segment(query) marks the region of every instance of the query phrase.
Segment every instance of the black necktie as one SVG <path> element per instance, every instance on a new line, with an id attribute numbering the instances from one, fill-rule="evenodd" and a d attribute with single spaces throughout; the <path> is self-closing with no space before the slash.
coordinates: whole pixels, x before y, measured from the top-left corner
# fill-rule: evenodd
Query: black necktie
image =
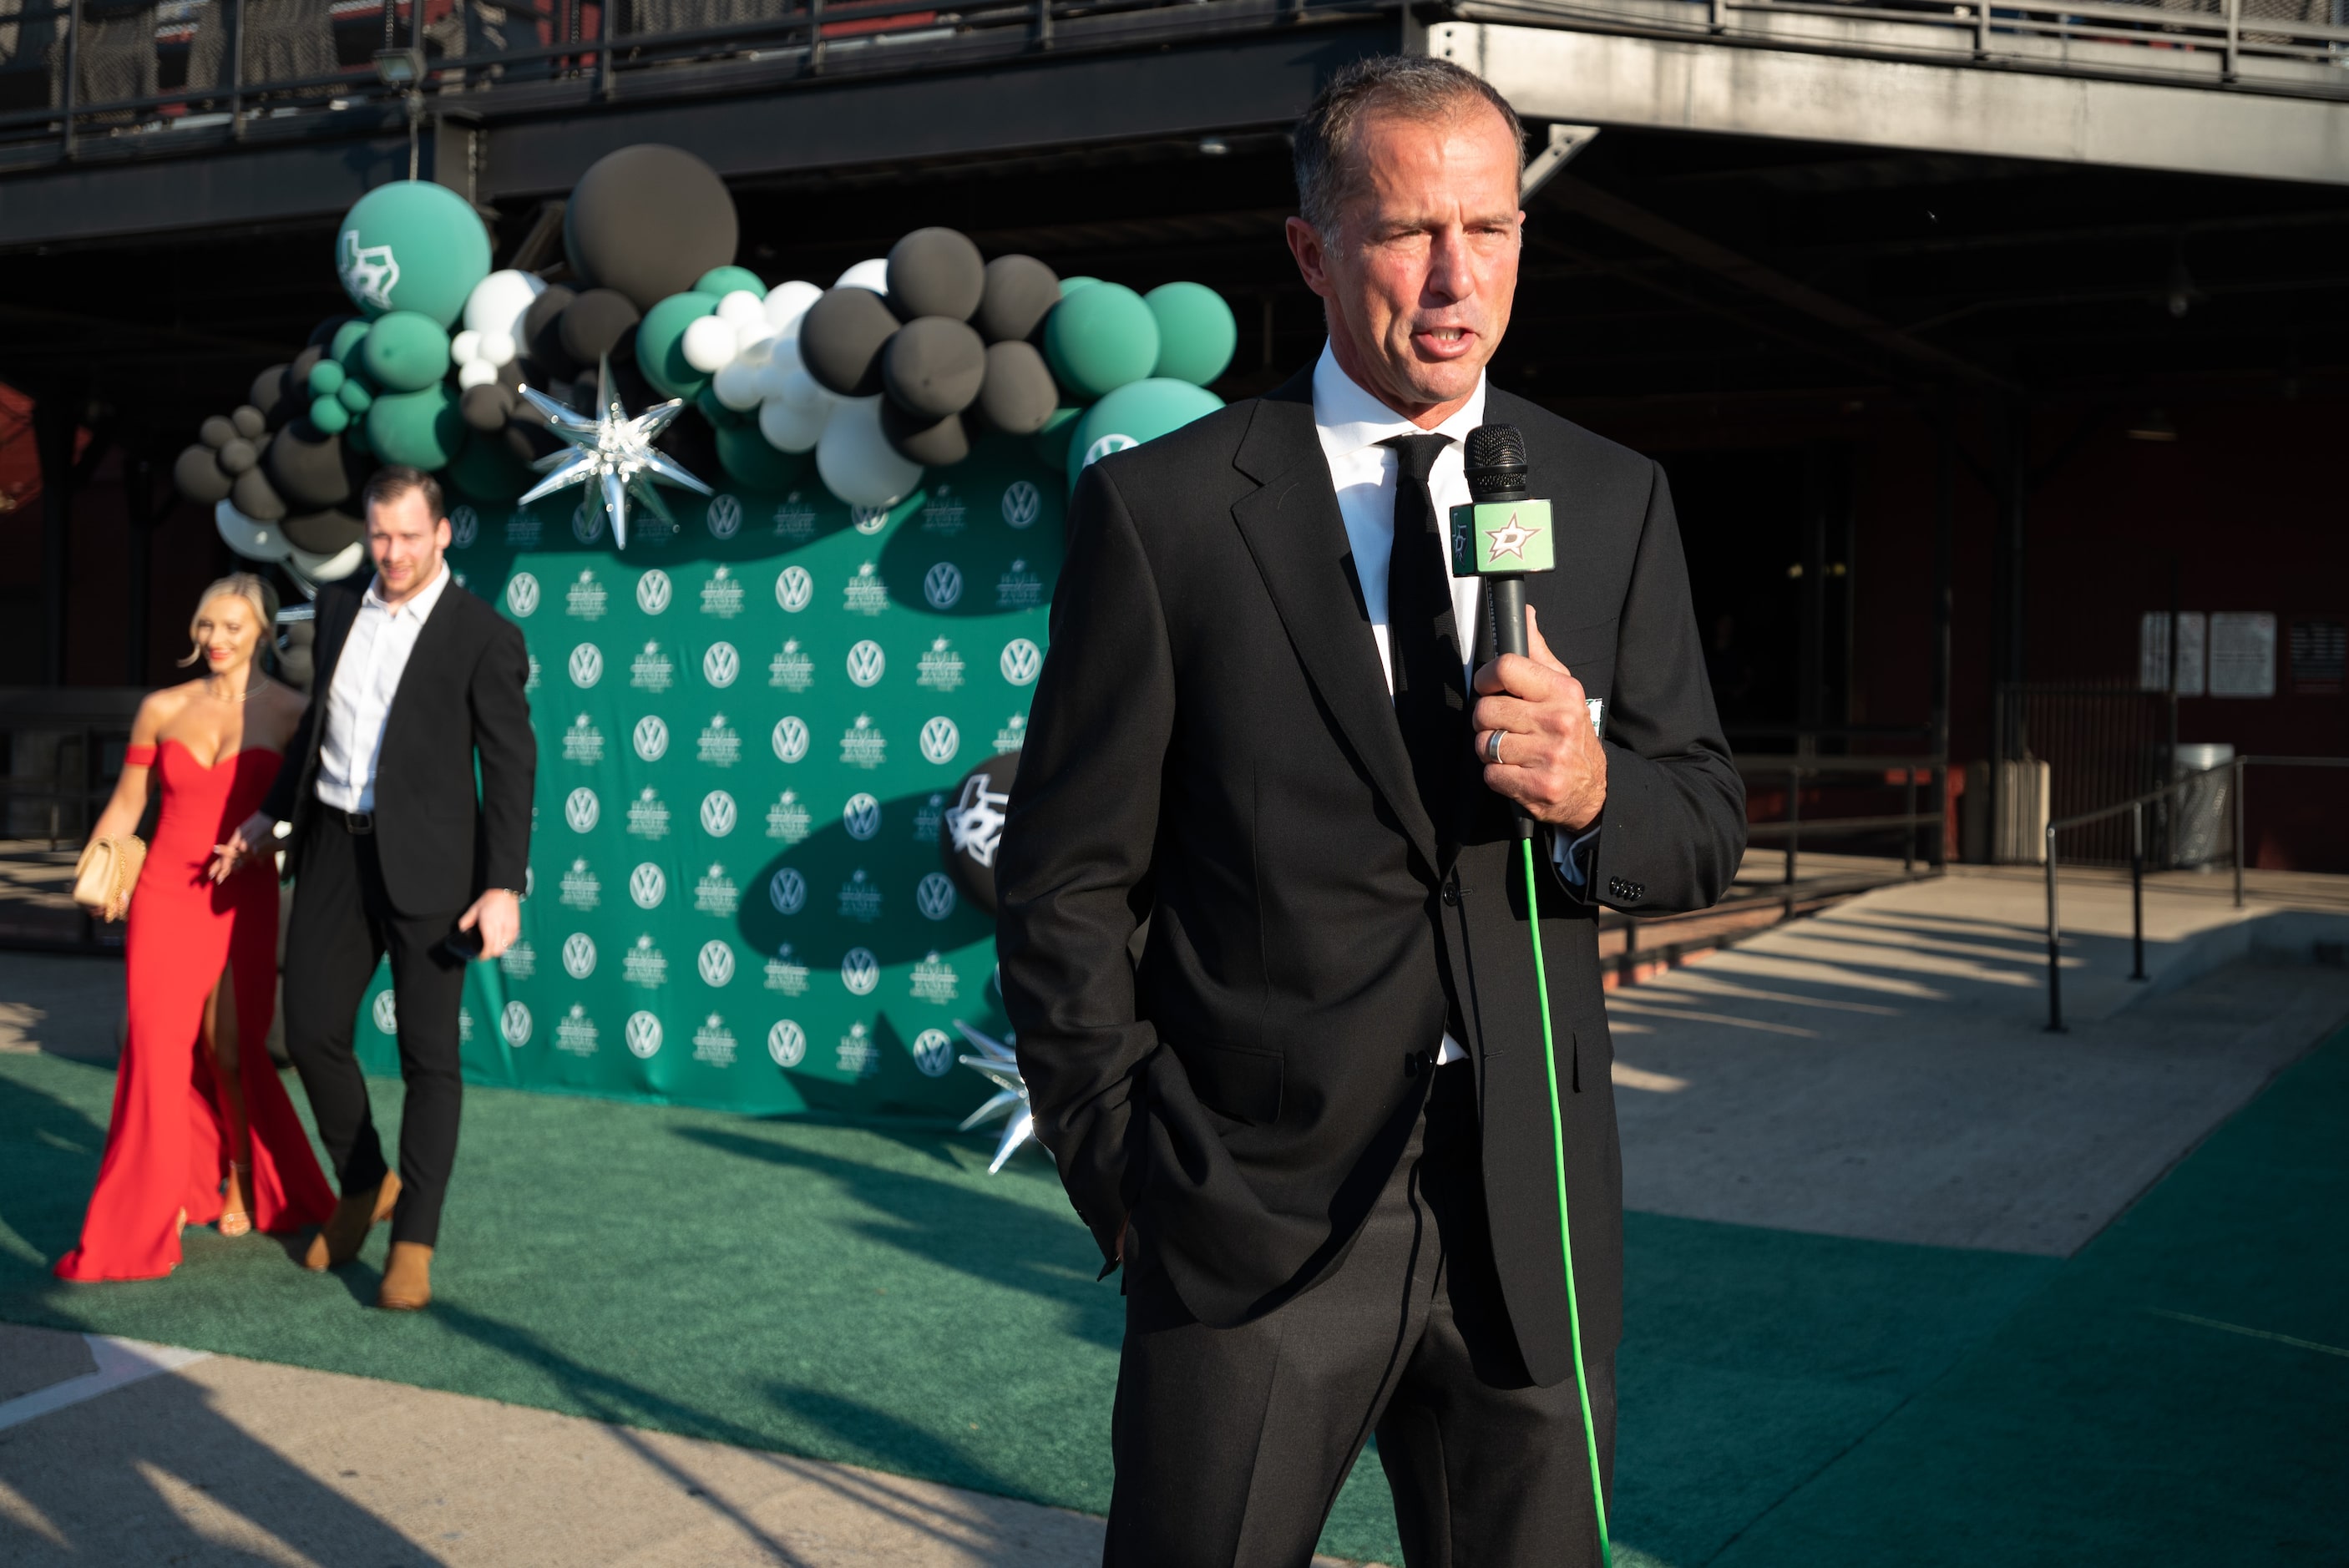
<path id="1" fill-rule="evenodd" d="M 1442 845 L 1458 842 L 1456 816 L 1459 783 L 1468 744 L 1467 708 L 1462 644 L 1455 623 L 1447 549 L 1427 481 L 1434 462 L 1451 438 L 1423 433 L 1394 438 L 1381 443 L 1398 451 L 1399 462 L 1388 583 L 1389 642 L 1395 709 L 1422 799 Z"/>

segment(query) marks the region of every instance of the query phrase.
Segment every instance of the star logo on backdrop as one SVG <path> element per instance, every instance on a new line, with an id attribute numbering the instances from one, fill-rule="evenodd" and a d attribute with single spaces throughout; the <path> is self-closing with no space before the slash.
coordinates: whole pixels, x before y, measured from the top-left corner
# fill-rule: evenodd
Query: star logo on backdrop
<path id="1" fill-rule="evenodd" d="M 626 545 L 627 506 L 632 498 L 663 522 L 673 524 L 675 520 L 653 482 L 656 479 L 712 497 L 711 488 L 652 445 L 684 409 L 683 400 L 672 399 L 629 417 L 615 391 L 607 356 L 599 368 L 597 412 L 591 418 L 529 387 L 520 388 L 523 397 L 545 418 L 550 431 L 570 444 L 572 450 L 550 454 L 537 465 L 548 476 L 523 495 L 517 504 L 524 505 L 572 485 L 592 483 L 599 487 L 616 545 Z"/>
<path id="2" fill-rule="evenodd" d="M 1490 557 L 1495 561 L 1506 555 L 1524 560 L 1525 546 L 1543 530 L 1537 528 L 1526 528 L 1519 523 L 1514 512 L 1506 527 L 1491 530 L 1488 535 Z"/>

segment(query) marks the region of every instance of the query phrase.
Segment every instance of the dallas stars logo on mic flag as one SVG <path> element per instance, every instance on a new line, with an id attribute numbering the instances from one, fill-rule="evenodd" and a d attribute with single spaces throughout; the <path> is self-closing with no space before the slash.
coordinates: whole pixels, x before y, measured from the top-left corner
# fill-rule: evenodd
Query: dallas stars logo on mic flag
<path id="1" fill-rule="evenodd" d="M 1487 575 L 1544 573 L 1555 569 L 1555 534 L 1548 500 L 1529 500 L 1458 505 L 1451 509 L 1453 571 L 1457 575 Z"/>

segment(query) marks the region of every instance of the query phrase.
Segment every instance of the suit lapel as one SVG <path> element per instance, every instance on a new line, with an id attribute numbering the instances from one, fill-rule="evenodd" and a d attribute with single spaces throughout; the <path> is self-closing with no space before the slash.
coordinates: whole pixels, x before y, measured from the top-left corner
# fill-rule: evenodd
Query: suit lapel
<path id="1" fill-rule="evenodd" d="M 431 613 L 420 627 L 386 717 L 382 755 L 387 758 L 391 754 L 391 741 L 402 724 L 403 716 L 427 698 L 409 695 L 422 688 L 431 669 L 456 634 L 455 622 L 460 609 L 452 601 L 462 590 L 452 580 L 444 588 Z"/>
<path id="2" fill-rule="evenodd" d="M 1309 370 L 1258 401 L 1234 462 L 1261 486 L 1231 510 L 1306 673 L 1416 848 L 1431 867 L 1439 863 L 1434 829 L 1423 805 L 1378 656 L 1376 644 L 1353 573 L 1350 544 L 1314 423 Z"/>

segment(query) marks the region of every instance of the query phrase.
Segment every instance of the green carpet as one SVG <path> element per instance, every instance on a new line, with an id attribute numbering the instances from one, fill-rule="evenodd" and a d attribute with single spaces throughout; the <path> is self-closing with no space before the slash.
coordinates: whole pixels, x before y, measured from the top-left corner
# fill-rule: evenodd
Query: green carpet
<path id="1" fill-rule="evenodd" d="M 373 1313 L 374 1268 L 309 1276 L 271 1243 L 191 1232 L 188 1262 L 166 1283 L 67 1287 L 45 1265 L 72 1242 L 101 1141 L 111 1074 L 47 1056 L 0 1055 L 0 1319 L 99 1331 L 433 1387 L 656 1429 L 840 1460 L 1097 1512 L 1109 1496 L 1107 1425 L 1122 1310 L 1044 1161 L 1022 1157 L 990 1179 L 985 1140 L 920 1128 L 857 1127 L 473 1089 L 429 1314 L 403 1318 Z M 1631 1215 L 1617 1526 L 1625 1567 L 1954 1561 L 1960 1553 L 2121 1564 L 2152 1560 L 2147 1542 L 2223 1542 L 2232 1563 L 2339 1561 L 2338 1511 L 2314 1501 L 2309 1479 L 2349 1464 L 2337 1412 L 2349 1405 L 2349 1359 L 2154 1315 L 2155 1307 L 2338 1346 L 2349 1342 L 2349 1268 L 2337 1245 L 2349 1182 L 2337 1146 L 2349 1109 L 2349 1039 L 2338 1039 L 2245 1111 L 2112 1232 L 2070 1264 Z M 1399 1561 L 1383 1480 L 1367 1458 L 1342 1497 L 1323 1544 L 1339 1555 Z M 397 1085 L 377 1085 L 382 1125 L 396 1125 Z"/>

